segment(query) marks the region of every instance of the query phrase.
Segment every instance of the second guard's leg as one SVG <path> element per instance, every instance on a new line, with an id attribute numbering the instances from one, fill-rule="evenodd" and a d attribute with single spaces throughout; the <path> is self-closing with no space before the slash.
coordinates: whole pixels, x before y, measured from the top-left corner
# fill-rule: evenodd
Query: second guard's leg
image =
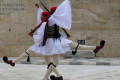
<path id="1" fill-rule="evenodd" d="M 97 47 L 95 46 L 91 46 L 83 45 L 79 45 L 78 48 L 80 50 L 93 50 Z M 73 48 L 77 48 L 75 47 L 79 44 L 75 42 L 71 42 L 73 43 L 70 43 L 70 47 Z"/>
<path id="2" fill-rule="evenodd" d="M 79 45 L 78 48 L 80 50 L 92 50 L 95 54 L 95 56 L 97 52 L 104 47 L 105 43 L 105 41 L 103 39 L 101 42 L 100 40 L 100 45 L 98 46 L 91 46 L 83 45 Z M 71 48 L 75 48 L 78 44 L 75 42 L 73 42 L 69 44 Z M 75 52 L 74 55 L 76 54 Z"/>

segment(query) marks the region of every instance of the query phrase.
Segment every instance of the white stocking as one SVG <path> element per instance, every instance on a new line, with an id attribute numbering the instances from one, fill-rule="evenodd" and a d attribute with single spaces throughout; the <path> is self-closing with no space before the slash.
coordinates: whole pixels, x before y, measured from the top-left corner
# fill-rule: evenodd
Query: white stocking
<path id="1" fill-rule="evenodd" d="M 53 64 L 57 67 L 57 66 L 59 63 L 59 55 L 57 54 L 58 55 L 54 55 L 52 56 L 53 60 Z"/>
<path id="2" fill-rule="evenodd" d="M 96 46 L 92 46 L 82 45 L 79 44 L 78 49 L 81 50 L 92 50 L 96 49 Z M 79 43 L 73 42 L 69 44 L 71 48 L 76 48 L 78 44 Z"/>
<path id="3" fill-rule="evenodd" d="M 48 68 L 46 73 L 43 79 L 44 80 L 48 80 L 48 78 L 52 71 L 52 66 L 48 66 L 50 67 Z M 44 59 L 47 66 L 50 62 L 50 56 L 44 56 Z"/>
<path id="4" fill-rule="evenodd" d="M 57 70 L 56 68 L 59 62 L 59 55 L 54 55 L 52 57 L 53 58 L 53 63 L 55 66 L 52 65 L 52 71 L 57 75 L 57 77 L 60 77 L 61 76 L 60 73 Z M 55 66 L 56 66 L 56 67 Z"/>
<path id="5" fill-rule="evenodd" d="M 52 66 L 48 66 L 50 67 L 48 68 L 46 73 L 43 79 L 44 80 L 48 80 L 48 78 L 52 71 Z"/>
<path id="6" fill-rule="evenodd" d="M 28 57 L 28 54 L 32 54 L 33 52 L 29 49 L 26 50 L 27 51 L 20 55 L 19 57 L 17 57 L 16 59 L 12 60 L 13 63 L 16 63 Z M 26 52 L 28 52 L 26 53 Z M 29 53 L 27 54 L 27 53 Z"/>
<path id="7" fill-rule="evenodd" d="M 50 62 L 50 56 L 44 56 L 45 63 L 47 66 Z"/>

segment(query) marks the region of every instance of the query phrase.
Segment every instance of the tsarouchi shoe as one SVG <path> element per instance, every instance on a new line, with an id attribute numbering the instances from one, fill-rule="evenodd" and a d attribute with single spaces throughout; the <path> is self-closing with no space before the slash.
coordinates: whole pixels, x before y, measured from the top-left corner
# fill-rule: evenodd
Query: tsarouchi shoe
<path id="1" fill-rule="evenodd" d="M 3 61 L 8 64 L 9 64 L 14 67 L 15 65 L 16 64 L 11 61 L 13 60 L 8 60 L 8 57 L 4 56 L 3 59 Z"/>

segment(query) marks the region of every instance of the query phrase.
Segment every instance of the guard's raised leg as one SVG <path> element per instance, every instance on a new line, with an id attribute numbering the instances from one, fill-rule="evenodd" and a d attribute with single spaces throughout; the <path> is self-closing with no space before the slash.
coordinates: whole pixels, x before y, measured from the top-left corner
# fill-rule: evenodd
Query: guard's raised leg
<path id="1" fill-rule="evenodd" d="M 16 63 L 26 58 L 29 58 L 27 59 L 28 63 L 30 60 L 29 55 L 33 52 L 29 49 L 27 50 L 25 51 L 27 52 L 25 52 L 21 55 L 15 59 L 13 60 L 8 60 L 8 57 L 4 56 L 3 59 L 4 62 L 11 65 L 11 66 L 15 66 L 15 62 Z"/>

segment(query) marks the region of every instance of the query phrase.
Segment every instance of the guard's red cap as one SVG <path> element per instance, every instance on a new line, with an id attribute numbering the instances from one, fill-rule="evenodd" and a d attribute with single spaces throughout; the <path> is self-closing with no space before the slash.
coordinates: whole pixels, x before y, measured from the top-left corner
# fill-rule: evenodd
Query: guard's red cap
<path id="1" fill-rule="evenodd" d="M 52 7 L 51 9 L 51 13 L 54 13 L 57 8 L 58 7 Z"/>
<path id="2" fill-rule="evenodd" d="M 44 15 L 48 17 L 51 15 L 47 12 L 45 11 L 41 13 L 43 14 L 41 15 Z"/>

